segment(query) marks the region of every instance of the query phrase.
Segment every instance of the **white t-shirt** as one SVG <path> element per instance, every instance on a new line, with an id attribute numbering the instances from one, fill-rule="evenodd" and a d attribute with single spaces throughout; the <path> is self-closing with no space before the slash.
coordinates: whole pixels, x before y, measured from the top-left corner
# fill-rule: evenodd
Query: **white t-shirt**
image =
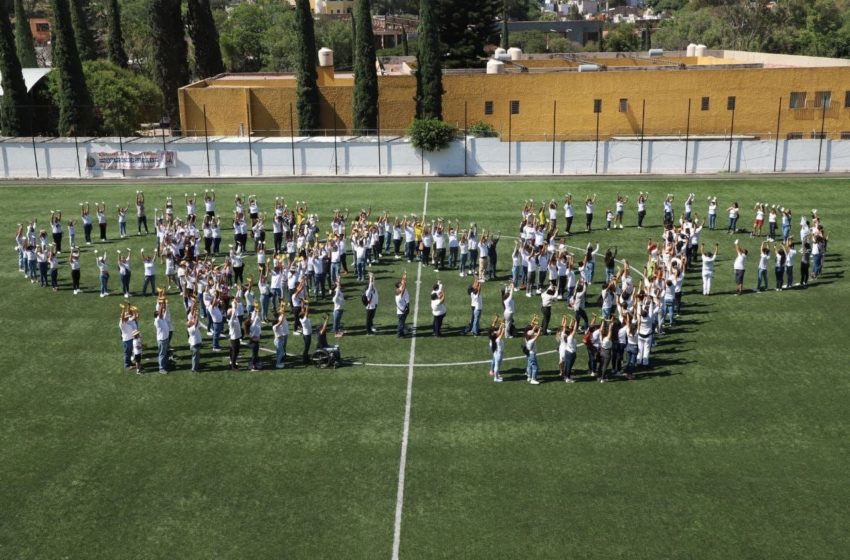
<path id="1" fill-rule="evenodd" d="M 200 345 L 202 340 L 201 332 L 198 326 L 199 325 L 187 326 L 188 340 L 190 347 Z"/>
<path id="2" fill-rule="evenodd" d="M 747 255 L 742 253 L 737 255 L 734 264 L 734 270 L 745 270 L 746 266 L 746 261 Z"/>
<path id="3" fill-rule="evenodd" d="M 135 321 L 131 320 L 125 321 L 119 321 L 119 325 L 123 342 L 129 341 L 133 339 L 133 332 L 137 326 Z"/>
<path id="4" fill-rule="evenodd" d="M 703 255 L 702 260 L 702 273 L 705 277 L 705 275 L 713 275 L 716 256 L 714 254 L 710 257 Z"/>
<path id="5" fill-rule="evenodd" d="M 169 336 L 170 331 L 167 320 L 163 317 L 159 317 L 154 319 L 154 323 L 156 330 L 156 337 L 157 341 L 167 341 Z"/>
<path id="6" fill-rule="evenodd" d="M 410 300 L 408 291 L 405 289 L 402 294 L 395 296 L 395 300 L 397 309 L 397 314 L 403 314 L 409 305 Z"/>
<path id="7" fill-rule="evenodd" d="M 430 302 L 433 316 L 438 316 L 446 314 L 446 308 L 443 302 L 442 303 L 439 298 L 437 299 L 432 299 Z"/>
<path id="8" fill-rule="evenodd" d="M 472 309 L 480 310 L 482 306 L 482 296 L 479 290 L 479 293 L 473 293 L 475 292 L 470 293 L 471 305 Z"/>

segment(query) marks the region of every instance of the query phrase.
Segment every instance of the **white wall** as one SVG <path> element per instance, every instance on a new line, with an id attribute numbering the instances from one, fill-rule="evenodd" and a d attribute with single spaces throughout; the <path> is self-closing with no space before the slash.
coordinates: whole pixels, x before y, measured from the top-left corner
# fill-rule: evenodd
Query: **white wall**
<path id="1" fill-rule="evenodd" d="M 776 172 L 817 172 L 820 148 L 820 172 L 850 172 L 850 141 L 819 140 L 734 140 L 731 144 L 727 141 L 657 141 L 612 141 L 602 141 L 596 142 L 501 142 L 497 139 L 469 139 L 454 141 L 448 149 L 434 153 L 424 153 L 413 148 L 407 138 L 384 141 L 339 138 L 335 147 L 332 138 L 257 138 L 249 145 L 246 138 L 211 138 L 208 145 L 196 138 L 174 140 L 165 145 L 177 154 L 177 165 L 167 170 L 88 171 L 85 167 L 86 153 L 119 150 L 118 139 L 81 140 L 76 148 L 73 141 L 36 139 L 35 150 L 30 142 L 0 141 L 0 178 L 154 177 L 221 177 L 352 176 L 521 175 L 544 176 L 555 175 L 638 174 L 726 173 L 767 173 Z M 162 149 L 161 143 L 128 139 L 122 143 L 125 150 L 137 151 Z"/>

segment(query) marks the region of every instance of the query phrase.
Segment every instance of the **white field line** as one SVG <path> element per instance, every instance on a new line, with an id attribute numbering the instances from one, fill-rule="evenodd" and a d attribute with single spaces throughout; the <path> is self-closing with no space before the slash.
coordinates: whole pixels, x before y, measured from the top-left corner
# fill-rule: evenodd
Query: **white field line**
<path id="1" fill-rule="evenodd" d="M 411 344 L 409 361 L 405 410 L 399 471 L 393 542 L 392 555 L 393 560 L 398 560 L 400 547 L 401 526 L 403 509 L 406 462 L 410 423 L 413 375 L 415 363 L 416 329 L 418 320 L 419 302 L 421 283 L 422 260 L 418 264 L 412 328 L 414 334 L 411 338 Z M 423 204 L 422 216 L 426 216 L 429 183 L 426 183 Z"/>

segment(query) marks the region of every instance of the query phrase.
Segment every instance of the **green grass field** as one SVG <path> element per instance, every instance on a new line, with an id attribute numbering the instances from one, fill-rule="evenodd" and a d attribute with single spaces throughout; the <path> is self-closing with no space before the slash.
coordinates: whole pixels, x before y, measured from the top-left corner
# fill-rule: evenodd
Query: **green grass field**
<path id="1" fill-rule="evenodd" d="M 843 558 L 850 548 L 846 526 L 850 513 L 848 370 L 842 353 L 848 339 L 848 290 L 843 257 L 850 250 L 845 179 L 759 179 L 579 181 L 433 181 L 428 186 L 427 213 L 516 235 L 523 200 L 598 193 L 596 232 L 586 235 L 579 215 L 569 245 L 618 245 L 620 257 L 642 267 L 647 238 L 661 235 L 661 195 L 675 192 L 679 212 L 687 192 L 697 193 L 696 211 L 705 213 L 705 196 L 716 195 L 723 209 L 736 199 L 744 209 L 739 227 L 750 228 L 753 202 L 766 200 L 794 209 L 794 239 L 799 216 L 816 207 L 832 235 L 823 277 L 806 289 L 754 294 L 757 241 L 738 235 L 751 254 L 744 297 L 733 297 L 733 237 L 720 231 L 702 233 L 707 245 L 721 244 L 712 298 L 702 298 L 697 272 L 687 278 L 682 317 L 652 354 L 652 366 L 632 382 L 558 384 L 556 355 L 540 357 L 543 385 L 522 384 L 525 360 L 505 361 L 506 383 L 493 384 L 486 365 L 414 367 L 400 539 L 400 558 Z M 392 558 L 411 340 L 395 338 L 391 284 L 406 266 L 415 281 L 418 267 L 390 259 L 375 268 L 381 299 L 377 319 L 381 336 L 340 338 L 344 359 L 401 367 L 351 366 L 332 371 L 303 368 L 230 373 L 226 353 L 213 354 L 205 336 L 202 375 L 189 374 L 185 332 L 175 312 L 175 340 L 181 368 L 169 375 L 126 373 L 121 366 L 117 265 L 109 285 L 114 297 L 99 299 L 93 248 L 154 248 L 152 235 L 83 247 L 83 295 L 73 295 L 64 258 L 58 293 L 32 285 L 17 270 L 13 241 L 15 223 L 35 217 L 46 227 L 49 209 L 77 212 L 79 201 L 106 201 L 109 208 L 132 201 L 135 189 L 144 187 L 150 209 L 201 184 L 122 183 L 7 185 L 0 189 L 4 205 L 0 225 L 8 240 L 0 272 L 3 283 L 0 368 L 0 559 Z M 311 210 L 327 218 L 336 207 L 387 209 L 394 215 L 422 213 L 425 182 L 215 184 L 222 214 L 235 193 L 257 194 L 266 212 L 275 196 L 309 201 Z M 467 278 L 444 272 L 450 337 L 431 339 L 427 294 L 438 273 L 422 266 L 415 365 L 490 360 L 485 338 L 454 336 L 468 318 Z M 362 332 L 365 313 L 358 296 L 363 287 L 350 275 L 343 279 L 348 298 L 344 323 L 352 333 Z M 604 232 L 604 212 L 618 191 L 631 196 L 624 230 Z M 135 298 L 146 343 L 153 345 L 152 299 Z M 635 230 L 637 191 L 651 191 L 647 229 Z M 484 322 L 500 309 L 497 281 L 484 284 Z M 516 306 L 519 325 L 539 312 L 540 300 L 520 297 Z M 507 278 L 511 239 L 501 240 L 499 276 Z M 141 265 L 133 266 L 133 290 L 141 290 Z M 518 340 L 510 340 L 506 355 L 521 356 Z M 301 338 L 290 337 L 289 354 L 300 352 Z M 577 369 L 584 378 L 586 355 L 580 348 Z M 270 328 L 265 329 L 262 346 L 272 348 Z M 314 304 L 315 315 L 331 307 L 326 301 Z M 111 215 L 110 236 L 118 238 L 115 215 Z M 541 342 L 541 352 L 555 348 L 554 339 Z M 149 351 L 145 362 L 152 373 L 155 356 Z M 556 321 L 565 311 L 563 303 L 552 312 Z"/>

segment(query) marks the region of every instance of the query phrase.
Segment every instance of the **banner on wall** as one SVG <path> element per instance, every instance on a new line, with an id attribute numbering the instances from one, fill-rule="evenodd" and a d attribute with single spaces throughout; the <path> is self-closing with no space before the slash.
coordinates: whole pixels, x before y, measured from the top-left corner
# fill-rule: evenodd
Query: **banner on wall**
<path id="1" fill-rule="evenodd" d="M 86 158 L 86 168 L 92 170 L 128 170 L 161 169 L 174 167 L 176 160 L 176 151 L 154 151 L 132 152 L 128 151 L 96 152 L 89 153 Z"/>

